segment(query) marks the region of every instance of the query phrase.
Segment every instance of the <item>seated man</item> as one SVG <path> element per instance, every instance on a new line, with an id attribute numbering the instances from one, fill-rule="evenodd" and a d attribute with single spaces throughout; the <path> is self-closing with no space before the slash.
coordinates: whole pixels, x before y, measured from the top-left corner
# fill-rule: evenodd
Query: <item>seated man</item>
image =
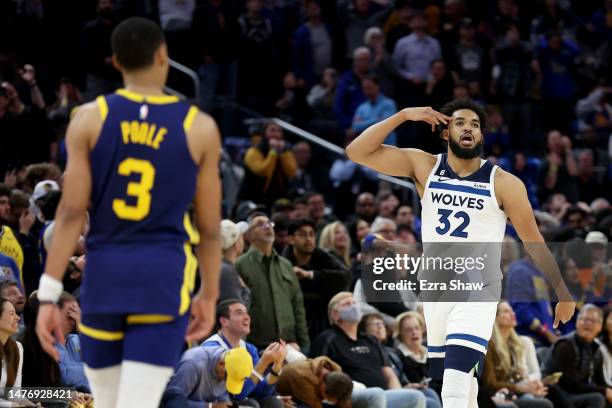
<path id="1" fill-rule="evenodd" d="M 425 408 L 426 404 L 425 396 L 417 390 L 402 388 L 398 379 L 390 366 L 381 345 L 375 340 L 358 332 L 358 327 L 362 314 L 350 292 L 340 292 L 331 299 L 328 306 L 328 315 L 332 328 L 321 333 L 313 344 L 311 352 L 312 356 L 325 355 L 340 365 L 344 371 L 355 381 L 361 382 L 367 387 L 377 387 L 384 390 L 388 408 Z M 353 400 L 357 397 L 353 394 Z"/>
<path id="2" fill-rule="evenodd" d="M 612 402 L 612 388 L 606 387 L 606 383 L 603 377 L 603 358 L 598 344 L 594 341 L 601 331 L 603 322 L 603 315 L 601 309 L 591 304 L 587 304 L 581 307 L 576 322 L 576 330 L 560 338 L 553 346 L 543 364 L 543 375 L 549 375 L 555 372 L 563 372 L 559 384 L 566 398 L 577 408 L 604 408 Z"/>
<path id="3" fill-rule="evenodd" d="M 260 359 L 257 348 L 252 344 L 247 342 L 243 339 L 249 334 L 251 320 L 246 305 L 237 299 L 228 299 L 219 303 L 217 307 L 217 322 L 218 332 L 210 337 L 202 343 L 202 347 L 218 347 L 228 350 L 240 347 L 244 348 L 250 353 L 257 374 L 262 377 L 266 376 L 264 381 L 260 381 L 258 377 L 254 379 L 247 378 L 242 391 L 235 399 L 240 400 L 250 397 L 262 402 L 266 407 L 277 406 L 282 406 L 281 401 L 274 397 L 270 397 L 274 392 L 274 385 L 277 381 L 283 365 L 287 349 L 284 343 L 269 346 L 267 350 L 277 349 L 275 353 L 265 352 Z M 269 374 L 265 374 L 270 366 Z"/>
<path id="4" fill-rule="evenodd" d="M 65 340 L 65 344 L 56 343 L 56 348 L 58 349 L 60 357 L 59 364 L 61 379 L 62 386 L 74 387 L 79 391 L 87 393 L 91 393 L 90 386 L 84 371 L 84 365 L 81 355 L 81 345 L 79 337 L 77 333 L 81 318 L 81 312 L 75 297 L 64 291 L 58 302 L 62 316 L 63 324 L 62 329 Z"/>

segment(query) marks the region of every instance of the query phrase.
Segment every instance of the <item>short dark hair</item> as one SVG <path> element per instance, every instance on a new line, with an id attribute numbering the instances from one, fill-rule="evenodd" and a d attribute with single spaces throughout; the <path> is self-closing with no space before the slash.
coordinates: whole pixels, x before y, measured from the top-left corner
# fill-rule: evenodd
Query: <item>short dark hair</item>
<path id="1" fill-rule="evenodd" d="M 230 298 L 232 299 L 227 299 L 222 301 L 218 303 L 216 313 L 216 320 L 218 325 L 220 326 L 220 318 L 223 317 L 229 319 L 230 315 L 230 307 L 235 304 L 239 303 L 245 305 L 241 300 L 234 298 Z"/>
<path id="2" fill-rule="evenodd" d="M 59 191 L 52 191 L 46 194 L 40 201 L 39 207 L 43 217 L 44 217 L 45 221 L 50 221 L 55 219 L 55 215 L 61 198 L 62 193 L 58 190 Z"/>
<path id="3" fill-rule="evenodd" d="M 375 74 L 368 74 L 361 80 L 369 80 L 376 84 L 378 86 L 380 86 L 380 78 Z"/>
<path id="4" fill-rule="evenodd" d="M 479 118 L 480 122 L 480 126 L 483 131 L 483 133 L 487 126 L 487 116 L 484 108 L 475 102 L 469 99 L 454 99 L 454 100 L 446 104 L 441 108 L 440 112 L 450 117 L 454 112 L 458 110 L 465 109 L 470 110 L 477 114 Z"/>
<path id="5" fill-rule="evenodd" d="M 311 226 L 314 230 L 316 226 L 313 220 L 309 218 L 300 218 L 295 220 L 294 220 L 290 223 L 288 231 L 289 235 L 294 235 L 295 232 L 304 226 Z"/>
<path id="6" fill-rule="evenodd" d="M 6 196 L 10 198 L 12 190 L 12 189 L 5 184 L 4 183 L 0 183 L 0 196 Z"/>
<path id="7" fill-rule="evenodd" d="M 322 196 L 324 199 L 324 195 L 320 192 L 312 190 L 312 191 L 307 192 L 304 196 L 307 204 L 310 199 L 311 198 L 315 196 Z"/>
<path id="8" fill-rule="evenodd" d="M 0 280 L 0 293 L 6 288 L 13 286 L 19 287 L 19 285 L 17 281 L 15 279 L 11 278 L 4 278 Z"/>
<path id="9" fill-rule="evenodd" d="M 336 399 L 338 403 L 337 405 L 341 407 L 347 406 L 350 400 L 353 387 L 353 383 L 350 377 L 346 374 L 342 372 L 329 372 L 324 376 L 323 381 L 325 385 L 325 393 L 329 396 Z"/>
<path id="10" fill-rule="evenodd" d="M 156 23 L 148 19 L 140 17 L 131 17 L 120 23 L 114 30 L 112 34 L 111 41 L 112 51 L 120 65 L 127 71 L 133 71 L 145 68 L 149 66 L 153 63 L 154 55 L 158 48 L 165 43 L 165 39 L 163 31 Z"/>

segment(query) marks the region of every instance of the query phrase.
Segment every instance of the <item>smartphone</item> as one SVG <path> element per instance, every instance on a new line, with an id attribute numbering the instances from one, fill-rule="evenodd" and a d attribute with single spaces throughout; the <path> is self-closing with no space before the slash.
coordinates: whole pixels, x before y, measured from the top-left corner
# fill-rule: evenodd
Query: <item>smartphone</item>
<path id="1" fill-rule="evenodd" d="M 423 384 L 427 385 L 431 382 L 432 378 L 426 377 L 421 380 L 421 384 Z"/>
<path id="2" fill-rule="evenodd" d="M 557 384 L 563 374 L 562 372 L 556 372 L 550 375 L 549 375 L 542 379 L 543 384 L 546 385 L 552 385 Z"/>

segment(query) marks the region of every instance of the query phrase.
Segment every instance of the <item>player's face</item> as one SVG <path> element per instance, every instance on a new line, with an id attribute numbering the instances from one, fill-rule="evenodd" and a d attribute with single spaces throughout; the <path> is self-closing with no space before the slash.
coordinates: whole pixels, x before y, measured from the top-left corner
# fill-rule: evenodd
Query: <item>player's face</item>
<path id="1" fill-rule="evenodd" d="M 0 331 L 11 334 L 12 335 L 18 332 L 19 326 L 19 318 L 12 303 L 7 300 L 2 305 L 2 313 L 0 316 Z"/>
<path id="2" fill-rule="evenodd" d="M 250 317 L 247 310 L 246 306 L 240 303 L 235 304 L 230 306 L 229 311 L 229 318 L 227 327 L 229 331 L 233 333 L 242 337 L 248 335 L 250 332 Z"/>
<path id="3" fill-rule="evenodd" d="M 482 154 L 483 146 L 483 138 L 479 116 L 474 111 L 467 109 L 459 109 L 452 114 L 451 121 L 448 128 L 448 138 L 450 152 L 460 159 L 472 159 L 478 157 Z"/>
<path id="4" fill-rule="evenodd" d="M 414 317 L 408 317 L 403 319 L 400 329 L 400 333 L 404 343 L 408 345 L 418 344 L 422 344 L 423 332 L 421 327 L 419 323 Z"/>

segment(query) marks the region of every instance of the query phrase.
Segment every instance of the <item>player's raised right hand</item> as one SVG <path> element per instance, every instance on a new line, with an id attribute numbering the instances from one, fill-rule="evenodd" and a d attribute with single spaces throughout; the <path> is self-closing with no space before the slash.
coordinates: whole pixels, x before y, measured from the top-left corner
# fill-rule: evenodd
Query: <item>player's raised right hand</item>
<path id="1" fill-rule="evenodd" d="M 48 303 L 39 305 L 38 315 L 36 325 L 36 332 L 43 350 L 58 362 L 59 362 L 60 357 L 59 353 L 55 347 L 55 343 L 58 342 L 64 345 L 65 341 L 62 329 L 62 318 L 58 305 Z"/>
<path id="2" fill-rule="evenodd" d="M 412 107 L 401 110 L 406 120 L 415 121 L 423 121 L 430 124 L 432 128 L 432 132 L 435 131 L 436 126 L 442 124 L 447 125 L 451 118 L 435 110 L 430 107 Z"/>

